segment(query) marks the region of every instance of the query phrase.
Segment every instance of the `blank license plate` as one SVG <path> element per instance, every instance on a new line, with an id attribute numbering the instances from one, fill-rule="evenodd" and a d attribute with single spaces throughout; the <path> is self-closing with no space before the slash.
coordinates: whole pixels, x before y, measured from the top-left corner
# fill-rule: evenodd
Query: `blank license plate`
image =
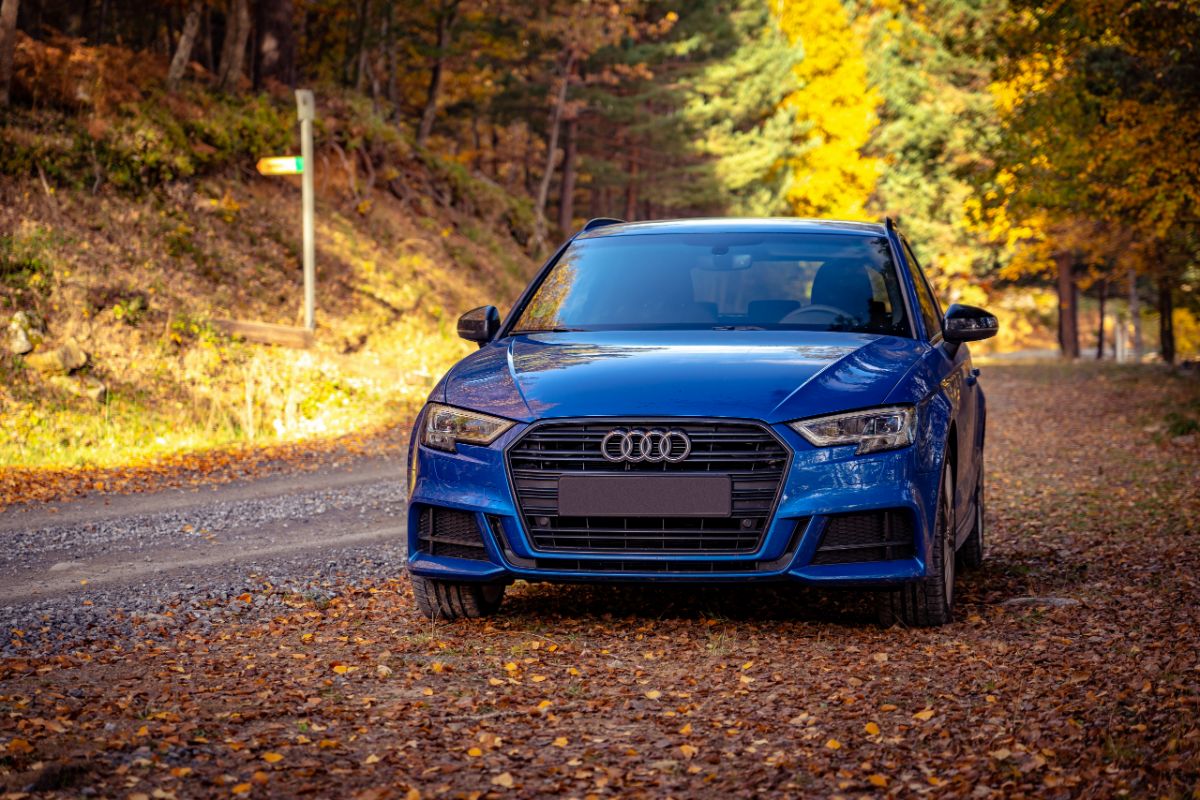
<path id="1" fill-rule="evenodd" d="M 729 517 L 731 512 L 731 479 L 725 475 L 672 476 L 655 475 L 625 476 L 563 476 L 558 480 L 559 515 L 571 517 L 595 516 L 602 517 Z"/>

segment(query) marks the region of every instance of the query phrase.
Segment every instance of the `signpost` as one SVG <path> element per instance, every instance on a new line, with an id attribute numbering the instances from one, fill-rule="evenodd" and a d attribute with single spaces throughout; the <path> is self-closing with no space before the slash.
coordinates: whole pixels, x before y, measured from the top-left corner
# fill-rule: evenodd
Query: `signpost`
<path id="1" fill-rule="evenodd" d="M 257 170 L 264 175 L 289 175 L 300 174 L 302 178 L 302 214 L 304 297 L 304 328 L 310 332 L 314 330 L 315 284 L 314 204 L 312 123 L 315 116 L 315 101 L 311 90 L 297 89 L 295 93 L 301 132 L 301 156 L 262 157 L 257 163 Z"/>
<path id="2" fill-rule="evenodd" d="M 304 328 L 291 326 L 213 318 L 211 322 L 215 327 L 231 335 L 240 336 L 248 340 L 270 344 L 302 348 L 311 346 L 314 328 L 315 288 L 314 201 L 312 123 L 315 115 L 315 104 L 312 92 L 308 90 L 296 90 L 297 111 L 301 130 L 301 156 L 262 157 L 257 163 L 257 170 L 264 175 L 302 175 L 303 274 L 304 278 Z"/>
<path id="3" fill-rule="evenodd" d="M 256 166 L 259 173 L 265 175 L 282 175 L 301 174 L 303 170 L 303 157 L 286 156 L 284 157 L 277 157 L 263 158 L 258 161 Z"/>
<path id="4" fill-rule="evenodd" d="M 303 262 L 305 289 L 305 327 L 310 331 L 314 330 L 315 280 L 314 207 L 312 122 L 315 116 L 315 102 L 311 90 L 296 90 L 297 111 L 301 129 L 302 189 Z"/>

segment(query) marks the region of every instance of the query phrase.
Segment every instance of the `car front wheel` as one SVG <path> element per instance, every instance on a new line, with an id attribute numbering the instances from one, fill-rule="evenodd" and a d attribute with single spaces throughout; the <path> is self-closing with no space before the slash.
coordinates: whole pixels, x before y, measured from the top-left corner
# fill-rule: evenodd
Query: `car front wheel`
<path id="1" fill-rule="evenodd" d="M 428 579 L 417 575 L 410 575 L 415 601 L 422 614 L 431 619 L 448 621 L 465 618 L 478 618 L 488 616 L 496 612 L 502 602 L 505 586 L 501 584 L 454 582 Z"/>
<path id="2" fill-rule="evenodd" d="M 954 523 L 952 474 L 948 464 L 943 467 L 935 530 L 935 540 L 926 578 L 880 594 L 878 608 L 881 625 L 889 626 L 895 623 L 917 627 L 932 627 L 946 624 L 951 621 L 954 596 L 955 570 Z"/>

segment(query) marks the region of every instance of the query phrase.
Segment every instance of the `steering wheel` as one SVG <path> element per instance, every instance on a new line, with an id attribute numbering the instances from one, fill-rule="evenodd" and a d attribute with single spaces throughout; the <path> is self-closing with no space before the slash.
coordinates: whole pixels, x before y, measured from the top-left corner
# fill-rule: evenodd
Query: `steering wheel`
<path id="1" fill-rule="evenodd" d="M 780 320 L 780 324 L 818 324 L 823 322 L 832 323 L 841 318 L 848 316 L 845 310 L 829 305 L 814 304 L 792 311 Z M 810 316 L 817 317 L 817 319 L 806 319 Z"/>

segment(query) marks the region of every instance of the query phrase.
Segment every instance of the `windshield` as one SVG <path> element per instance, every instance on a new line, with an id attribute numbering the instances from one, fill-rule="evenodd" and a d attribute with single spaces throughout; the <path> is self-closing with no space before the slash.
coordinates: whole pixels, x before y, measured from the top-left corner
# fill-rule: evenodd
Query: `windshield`
<path id="1" fill-rule="evenodd" d="M 878 236 L 799 233 L 727 233 L 622 235 L 575 240 L 545 278 L 515 324 L 512 333 L 564 330 L 741 329 L 848 331 L 908 336 L 910 330 L 887 239 Z"/>

